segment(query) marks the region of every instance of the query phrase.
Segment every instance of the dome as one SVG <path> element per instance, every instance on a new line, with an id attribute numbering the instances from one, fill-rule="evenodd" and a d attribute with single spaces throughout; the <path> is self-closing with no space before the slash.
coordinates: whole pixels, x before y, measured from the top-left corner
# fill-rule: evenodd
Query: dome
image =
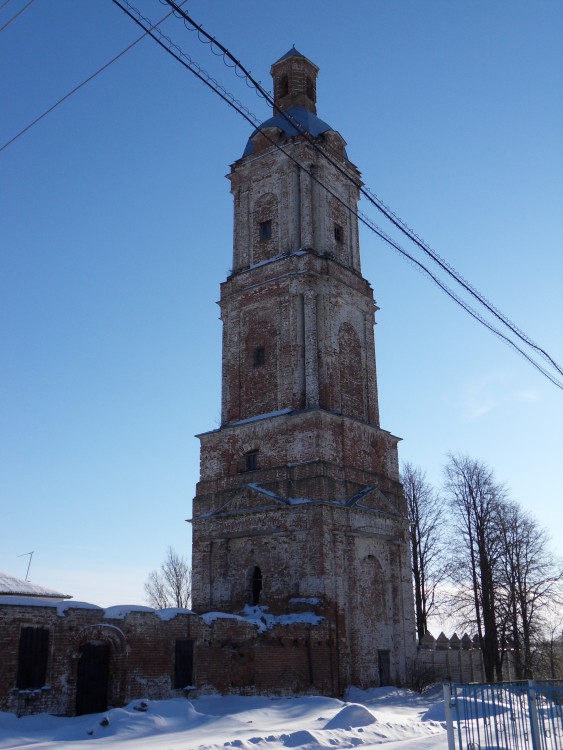
<path id="1" fill-rule="evenodd" d="M 300 131 L 291 123 L 293 122 L 305 131 L 315 138 L 328 131 L 334 131 L 333 128 L 304 107 L 293 107 L 285 110 L 283 114 L 278 114 L 262 123 L 260 127 L 253 132 L 248 141 L 243 154 L 243 158 L 254 153 L 254 145 L 252 139 L 260 129 L 265 128 L 274 127 L 278 128 L 289 138 L 299 135 Z"/>

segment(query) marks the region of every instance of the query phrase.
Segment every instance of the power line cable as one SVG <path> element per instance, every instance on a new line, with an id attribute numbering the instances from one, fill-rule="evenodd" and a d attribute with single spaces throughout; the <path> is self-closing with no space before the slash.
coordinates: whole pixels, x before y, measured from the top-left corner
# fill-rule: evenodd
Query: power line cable
<path id="1" fill-rule="evenodd" d="M 563 368 L 540 346 L 529 337 L 491 303 L 442 258 L 368 188 L 347 172 L 326 150 L 321 148 L 305 129 L 275 103 L 273 98 L 242 64 L 230 51 L 178 6 L 174 0 L 159 0 L 162 4 L 166 3 L 174 9 L 176 15 L 184 19 L 184 26 L 188 22 L 197 32 L 198 39 L 209 45 L 212 52 L 223 59 L 227 67 L 234 69 L 237 76 L 242 78 L 288 122 L 320 153 L 347 179 L 351 181 L 368 201 L 384 214 L 387 219 L 412 241 L 444 271 L 527 345 L 534 349 L 556 369 L 559 374 L 563 376 Z M 219 53 L 214 52 L 214 47 L 220 49 Z M 237 72 L 237 68 L 242 72 L 241 77 Z M 227 63 L 227 58 L 233 65 Z"/>
<path id="2" fill-rule="evenodd" d="M 1 32 L 5 29 L 22 13 L 36 0 L 29 0 L 29 2 L 22 8 L 5 24 L 1 27 L 0 28 L 0 32 Z M 0 7 L 0 11 L 6 4 L 5 2 L 4 5 Z"/>
<path id="3" fill-rule="evenodd" d="M 95 72 L 75 87 L 20 131 L 14 136 L 0 147 L 0 153 L 15 141 L 65 101 L 114 63 L 147 36 L 148 31 L 145 32 L 114 57 L 102 66 Z M 171 11 L 157 22 L 156 26 L 162 23 L 174 13 Z"/>
<path id="4" fill-rule="evenodd" d="M 200 80 L 229 105 L 242 115 L 253 126 L 258 127 L 259 119 L 255 116 L 241 103 L 223 87 L 207 72 L 166 35 L 158 27 L 158 23 L 153 25 L 149 28 L 143 25 L 142 21 L 152 24 L 140 11 L 125 0 L 127 8 L 122 5 L 116 0 L 112 0 L 117 6 L 149 35 L 164 49 L 174 57 Z M 178 50 L 178 55 L 172 50 Z"/>
<path id="5" fill-rule="evenodd" d="M 308 175 L 314 181 L 318 184 L 355 216 L 365 225 L 439 286 L 448 296 L 485 327 L 513 348 L 558 388 L 563 389 L 563 385 L 502 332 L 495 328 L 431 272 L 426 266 L 416 259 L 389 236 L 371 220 L 360 212 L 352 209 L 314 174 L 308 170 L 283 147 L 274 141 L 259 125 L 257 129 L 276 148 L 280 151 Z M 192 67 L 189 56 L 182 52 L 178 45 L 156 28 L 148 29 L 144 26 L 141 19 L 148 21 L 128 0 L 124 0 L 129 10 L 117 0 L 112 0 L 115 4 L 143 29 L 165 50 L 186 68 L 202 81 L 251 124 L 257 119 L 239 108 L 234 97 L 228 98 L 220 91 L 214 88 L 213 84 L 202 76 L 200 72 Z"/>

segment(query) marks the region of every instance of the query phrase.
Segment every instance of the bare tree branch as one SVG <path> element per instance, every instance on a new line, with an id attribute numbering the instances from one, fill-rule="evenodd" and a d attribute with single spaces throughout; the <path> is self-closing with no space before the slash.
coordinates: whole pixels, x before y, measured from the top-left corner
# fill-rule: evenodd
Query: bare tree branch
<path id="1" fill-rule="evenodd" d="M 189 609 L 191 605 L 191 570 L 187 561 L 170 546 L 167 551 L 167 555 L 159 570 L 152 570 L 144 586 L 146 599 L 153 608 L 160 609 L 175 607 L 185 609 Z"/>
<path id="2" fill-rule="evenodd" d="M 410 524 L 411 558 L 415 600 L 417 634 L 420 641 L 428 631 L 428 618 L 436 608 L 436 591 L 445 577 L 444 532 L 444 503 L 426 479 L 425 472 L 407 462 L 402 469 L 401 478 L 407 502 Z"/>

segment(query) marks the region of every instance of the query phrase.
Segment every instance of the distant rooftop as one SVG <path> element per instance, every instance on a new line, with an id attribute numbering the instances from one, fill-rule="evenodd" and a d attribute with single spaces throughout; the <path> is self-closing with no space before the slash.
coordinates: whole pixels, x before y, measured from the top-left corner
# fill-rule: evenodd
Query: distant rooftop
<path id="1" fill-rule="evenodd" d="M 27 581 L 0 572 L 0 595 L 9 595 L 47 598 L 58 599 L 68 599 L 73 598 L 69 595 L 63 594 L 52 589 Z"/>

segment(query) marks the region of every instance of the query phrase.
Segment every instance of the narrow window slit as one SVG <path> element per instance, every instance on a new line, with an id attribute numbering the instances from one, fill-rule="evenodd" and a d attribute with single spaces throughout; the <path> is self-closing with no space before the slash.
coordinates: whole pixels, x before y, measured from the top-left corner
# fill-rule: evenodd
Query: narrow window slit
<path id="1" fill-rule="evenodd" d="M 258 470 L 258 450 L 252 451 L 245 454 L 245 471 L 253 471 Z"/>
<path id="2" fill-rule="evenodd" d="M 265 348 L 262 346 L 254 348 L 253 358 L 253 362 L 255 366 L 260 366 L 264 364 L 265 360 Z"/>
<path id="3" fill-rule="evenodd" d="M 272 235 L 272 220 L 267 220 L 259 223 L 259 237 L 261 241 L 267 240 L 271 239 Z"/>

